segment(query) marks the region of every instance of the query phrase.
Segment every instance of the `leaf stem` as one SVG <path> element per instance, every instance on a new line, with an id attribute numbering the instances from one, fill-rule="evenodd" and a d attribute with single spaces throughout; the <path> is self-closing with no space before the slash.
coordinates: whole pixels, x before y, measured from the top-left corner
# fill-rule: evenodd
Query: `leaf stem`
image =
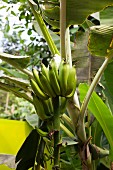
<path id="1" fill-rule="evenodd" d="M 66 43 L 65 39 L 66 31 L 66 0 L 60 0 L 60 46 L 61 58 L 66 59 Z"/>
<path id="2" fill-rule="evenodd" d="M 35 18 L 38 23 L 41 30 L 48 45 L 53 55 L 57 54 L 60 55 L 60 54 L 55 44 L 54 43 L 54 42 L 48 30 L 46 25 L 45 24 L 41 15 L 39 11 L 37 12 L 35 9 L 35 5 L 37 8 L 37 4 L 33 3 L 33 4 L 28 0 L 29 5 L 32 11 L 32 13 L 33 13 Z"/>
<path id="3" fill-rule="evenodd" d="M 84 121 L 85 114 L 89 101 L 94 90 L 97 84 L 103 73 L 111 58 L 111 56 L 110 56 L 108 57 L 107 57 L 102 65 L 98 71 L 92 82 L 88 91 L 85 97 L 81 107 L 80 113 L 79 120 L 78 124 L 79 126 L 77 134 L 82 142 L 85 142 L 86 140 L 85 126 Z"/>
<path id="4" fill-rule="evenodd" d="M 74 138 L 75 137 L 65 126 L 61 123 L 60 122 L 60 127 L 70 138 Z"/>
<path id="5" fill-rule="evenodd" d="M 66 57 L 67 63 L 68 61 L 71 68 L 72 66 L 72 62 L 71 49 L 70 39 L 69 26 L 66 30 L 66 36 L 65 41 L 66 39 L 66 46 L 65 44 L 66 48 Z"/>
<path id="6" fill-rule="evenodd" d="M 73 131 L 73 125 L 71 120 L 70 117 L 69 117 L 64 113 L 61 117 L 61 119 L 65 121 L 67 123 L 65 124 L 69 124 L 68 125 Z"/>

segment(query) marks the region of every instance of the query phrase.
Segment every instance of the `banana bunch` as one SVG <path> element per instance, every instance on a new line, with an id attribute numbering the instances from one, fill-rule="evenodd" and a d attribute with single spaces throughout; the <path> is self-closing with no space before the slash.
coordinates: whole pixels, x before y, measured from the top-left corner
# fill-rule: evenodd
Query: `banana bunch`
<path id="1" fill-rule="evenodd" d="M 33 69 L 33 73 L 34 79 L 31 79 L 30 81 L 32 89 L 35 94 L 39 99 L 46 100 L 50 98 L 55 98 L 56 96 L 60 96 L 64 97 L 69 98 L 73 96 L 76 88 L 76 71 L 75 67 L 70 68 L 69 64 L 62 60 L 59 67 L 58 68 L 54 60 L 55 59 L 52 59 L 48 68 L 43 64 L 41 66 L 41 71 L 37 71 L 34 67 Z"/>
<path id="2" fill-rule="evenodd" d="M 33 93 L 32 94 L 34 107 L 35 107 L 36 112 L 41 120 L 43 121 L 49 119 L 53 116 L 54 109 L 52 103 L 52 99 L 50 98 L 46 100 L 43 100 L 39 98 Z"/>

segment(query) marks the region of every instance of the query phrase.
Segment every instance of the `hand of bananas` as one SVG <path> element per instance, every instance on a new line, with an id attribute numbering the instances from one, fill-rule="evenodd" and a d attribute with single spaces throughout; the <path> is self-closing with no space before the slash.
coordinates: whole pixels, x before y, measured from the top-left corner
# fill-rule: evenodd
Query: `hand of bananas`
<path id="1" fill-rule="evenodd" d="M 33 103 L 36 111 L 40 119 L 44 121 L 50 118 L 54 115 L 54 107 L 53 100 L 51 100 L 57 96 L 61 97 L 60 98 L 60 102 L 59 105 L 61 114 L 64 112 L 66 105 L 67 98 L 71 97 L 74 95 L 76 87 L 76 71 L 75 67 L 70 68 L 69 64 L 65 62 L 62 60 L 59 67 L 58 68 L 54 60 L 51 60 L 51 62 L 48 68 L 47 69 L 43 63 L 41 66 L 41 71 L 37 71 L 34 67 L 33 69 L 33 73 L 34 79 L 31 79 L 30 81 L 33 92 L 32 94 L 33 98 Z"/>
<path id="2" fill-rule="evenodd" d="M 57 96 L 62 96 L 68 98 L 73 96 L 76 88 L 76 71 L 75 67 L 70 68 L 69 64 L 62 60 L 60 64 L 59 69 L 57 66 L 53 58 L 50 63 L 49 68 L 46 68 L 44 64 L 41 65 L 41 71 L 37 71 L 34 67 L 33 69 L 33 73 L 34 79 L 31 79 L 30 81 L 32 89 L 38 98 L 43 99 L 41 100 L 46 100 L 51 97 L 52 98 L 56 97 Z"/>

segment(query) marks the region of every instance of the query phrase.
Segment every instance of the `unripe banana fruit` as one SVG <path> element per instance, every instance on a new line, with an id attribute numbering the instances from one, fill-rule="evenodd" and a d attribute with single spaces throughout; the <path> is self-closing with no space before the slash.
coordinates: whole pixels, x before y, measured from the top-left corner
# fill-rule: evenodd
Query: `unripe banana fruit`
<path id="1" fill-rule="evenodd" d="M 76 82 L 77 80 L 76 75 L 76 71 L 75 67 L 70 67 L 69 64 L 62 60 L 59 67 L 59 72 L 58 70 L 59 74 L 59 80 L 61 91 L 61 96 L 68 98 L 72 97 L 74 95 L 76 88 Z"/>
<path id="2" fill-rule="evenodd" d="M 67 81 L 67 86 L 66 97 L 68 98 L 74 95 L 76 88 L 76 83 L 77 79 L 76 75 L 76 71 L 75 67 L 73 67 L 69 69 L 69 75 Z"/>
<path id="3" fill-rule="evenodd" d="M 32 89 L 36 95 L 37 96 L 41 99 L 45 100 L 49 98 L 49 96 L 44 93 L 43 92 L 40 88 L 38 84 L 32 79 L 31 78 L 30 82 Z"/>
<path id="4" fill-rule="evenodd" d="M 58 80 L 58 79 L 54 70 L 50 65 L 49 70 L 49 75 L 50 83 L 53 89 L 56 94 L 56 95 L 60 95 L 61 93 L 60 86 Z"/>
<path id="5" fill-rule="evenodd" d="M 38 98 L 45 100 L 49 98 L 53 98 L 57 96 L 60 96 L 68 98 L 72 97 L 74 95 L 76 87 L 76 71 L 75 67 L 71 67 L 70 69 L 69 63 L 68 63 L 63 60 L 62 59 L 59 68 L 57 66 L 54 60 L 55 59 L 52 59 L 48 68 L 47 69 L 43 63 L 41 66 L 41 70 L 40 72 L 38 71 L 34 68 L 33 71 L 34 80 L 31 80 L 31 86 L 34 92 Z"/>
<path id="6" fill-rule="evenodd" d="M 64 62 L 63 61 L 60 65 L 59 70 L 59 78 L 61 90 L 61 95 L 65 97 L 67 89 L 67 80 L 69 75 L 69 71 L 70 67 L 68 63 Z"/>
<path id="7" fill-rule="evenodd" d="M 49 116 L 48 116 L 44 108 L 42 101 L 45 101 L 40 99 L 33 93 L 32 92 L 33 99 L 33 103 L 37 114 L 42 121 L 43 119 L 43 121 L 48 119 L 49 118 L 51 117 Z"/>

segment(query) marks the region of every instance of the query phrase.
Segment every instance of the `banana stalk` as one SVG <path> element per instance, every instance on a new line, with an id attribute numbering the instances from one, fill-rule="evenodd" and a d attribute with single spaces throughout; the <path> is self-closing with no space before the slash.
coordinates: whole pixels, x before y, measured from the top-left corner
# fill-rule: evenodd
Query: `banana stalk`
<path id="1" fill-rule="evenodd" d="M 54 165 L 53 169 L 57 170 L 58 168 L 59 170 L 60 162 L 60 149 L 59 145 L 60 141 L 60 115 L 59 100 L 59 96 L 55 96 L 57 97 L 53 98 L 54 112 L 53 122 L 54 130 L 55 131 L 54 134 Z"/>

